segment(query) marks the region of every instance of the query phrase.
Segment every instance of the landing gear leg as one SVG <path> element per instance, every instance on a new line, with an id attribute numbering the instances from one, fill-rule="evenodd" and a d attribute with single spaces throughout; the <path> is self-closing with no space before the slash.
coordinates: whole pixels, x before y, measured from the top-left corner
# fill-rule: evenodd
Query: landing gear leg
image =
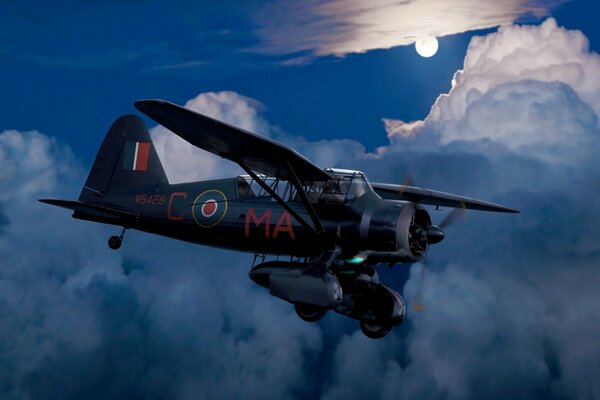
<path id="1" fill-rule="evenodd" d="M 111 249 L 116 250 L 120 248 L 121 247 L 124 235 L 127 229 L 126 227 L 123 227 L 122 231 L 120 235 L 121 236 L 111 236 L 108 240 L 108 245 Z"/>

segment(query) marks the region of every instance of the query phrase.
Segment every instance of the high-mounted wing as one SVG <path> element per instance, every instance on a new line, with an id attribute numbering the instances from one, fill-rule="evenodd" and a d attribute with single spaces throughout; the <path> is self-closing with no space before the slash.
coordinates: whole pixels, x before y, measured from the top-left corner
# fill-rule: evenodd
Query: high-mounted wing
<path id="1" fill-rule="evenodd" d="M 300 181 L 311 180 L 323 181 L 330 179 L 329 175 L 315 164 L 289 147 L 273 140 L 238 128 L 163 100 L 142 100 L 135 103 L 136 108 L 154 120 L 178 135 L 193 145 L 232 161 L 260 173 L 289 181 L 292 177 L 291 168 Z"/>
<path id="2" fill-rule="evenodd" d="M 484 201 L 442 192 L 416 187 L 404 185 L 375 183 L 372 183 L 372 187 L 380 197 L 387 199 L 401 200 L 424 204 L 457 208 L 463 208 L 484 211 L 514 213 L 518 213 L 519 211 L 508 207 Z"/>

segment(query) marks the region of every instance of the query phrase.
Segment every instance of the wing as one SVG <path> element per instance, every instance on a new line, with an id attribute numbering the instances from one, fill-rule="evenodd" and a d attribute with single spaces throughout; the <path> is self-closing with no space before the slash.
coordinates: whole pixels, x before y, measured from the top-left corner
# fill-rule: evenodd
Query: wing
<path id="1" fill-rule="evenodd" d="M 380 197 L 387 199 L 401 200 L 424 204 L 457 208 L 463 208 L 484 211 L 514 213 L 518 213 L 519 211 L 505 206 L 470 198 L 442 192 L 417 187 L 402 185 L 376 183 L 372 183 L 372 187 Z"/>
<path id="2" fill-rule="evenodd" d="M 190 143 L 198 147 L 232 161 L 260 173 L 286 180 L 290 180 L 291 176 L 290 166 L 300 181 L 309 180 L 316 180 L 321 181 L 330 179 L 329 175 L 315 164 L 289 147 L 276 141 L 238 128 L 163 100 L 142 100 L 135 103 L 136 108 Z"/>

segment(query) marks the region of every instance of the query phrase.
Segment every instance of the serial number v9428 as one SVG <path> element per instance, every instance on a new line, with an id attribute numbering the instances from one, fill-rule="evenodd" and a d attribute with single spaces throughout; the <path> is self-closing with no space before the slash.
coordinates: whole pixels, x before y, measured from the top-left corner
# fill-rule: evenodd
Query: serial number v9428
<path id="1" fill-rule="evenodd" d="M 136 194 L 135 199 L 135 203 L 139 205 L 148 205 L 157 206 L 164 205 L 165 203 L 165 195 L 159 194 Z"/>

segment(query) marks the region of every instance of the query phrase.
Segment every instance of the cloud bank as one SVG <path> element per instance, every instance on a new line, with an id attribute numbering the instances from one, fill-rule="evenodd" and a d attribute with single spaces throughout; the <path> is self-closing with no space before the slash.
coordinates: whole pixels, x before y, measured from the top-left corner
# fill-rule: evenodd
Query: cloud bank
<path id="1" fill-rule="evenodd" d="M 509 26 L 500 28 L 498 32 L 482 37 L 474 37 L 469 46 L 463 69 L 455 73 L 450 93 L 439 96 L 425 120 L 408 123 L 392 120 L 384 120 L 388 134 L 392 140 L 420 135 L 438 139 L 444 144 L 457 140 L 473 140 L 489 138 L 513 150 L 535 155 L 550 160 L 572 161 L 590 148 L 588 129 L 597 125 L 600 112 L 600 81 L 597 73 L 600 69 L 600 55 L 590 52 L 587 38 L 579 31 L 572 31 L 559 27 L 554 19 L 549 18 L 540 26 Z"/>
<path id="2" fill-rule="evenodd" d="M 303 2 L 285 1 L 269 3 L 255 13 L 256 33 L 262 42 L 256 47 L 259 51 L 270 54 L 286 54 L 306 52 L 317 56 L 330 55 L 341 56 L 350 53 L 360 53 L 375 49 L 385 49 L 396 46 L 411 44 L 420 39 L 429 36 L 440 37 L 475 30 L 510 24 L 523 14 L 532 14 L 539 17 L 548 15 L 550 9 L 565 1 L 559 0 L 509 0 L 505 1 L 481 0 L 457 0 L 450 2 L 443 0 L 413 0 L 403 1 L 381 0 L 367 2 L 356 0 L 332 0 L 326 1 L 312 0 Z"/>
<path id="3" fill-rule="evenodd" d="M 597 290 L 600 279 L 600 245 L 592 238 L 598 235 L 600 176 L 596 163 L 600 139 L 598 123 L 598 54 L 589 52 L 586 39 L 579 31 L 566 31 L 550 19 L 539 27 L 503 27 L 498 33 L 472 39 L 463 70 L 456 73 L 453 91 L 440 97 L 425 120 L 405 124 L 400 121 L 386 121 L 391 142 L 376 163 L 364 162 L 364 168 L 379 179 L 392 180 L 409 172 L 422 185 L 491 199 L 520 208 L 522 213 L 516 217 L 471 213 L 467 222 L 448 230 L 449 237 L 429 254 L 428 282 L 423 299 L 429 308 L 425 314 L 412 313 L 411 327 L 405 339 L 365 347 L 359 334 L 344 338 L 335 352 L 334 384 L 327 389 L 325 398 L 359 398 L 366 393 L 385 399 L 409 397 L 444 398 L 472 398 L 491 397 L 594 398 L 600 395 L 600 385 L 591 377 L 600 372 L 594 361 L 600 354 L 600 347 L 593 334 L 600 326 Z M 403 292 L 409 299 L 416 294 L 421 265 L 415 265 Z M 354 356 L 358 351 L 371 367 L 367 373 Z M 433 212 L 434 221 L 442 218 Z"/>
<path id="4" fill-rule="evenodd" d="M 422 185 L 498 201 L 522 209 L 520 216 L 492 215 L 472 212 L 464 224 L 450 228 L 448 239 L 431 251 L 424 300 L 429 310 L 424 314 L 411 313 L 409 322 L 385 341 L 374 343 L 355 333 L 334 340 L 329 373 L 320 393 L 326 399 L 422 397 L 447 398 L 516 397 L 595 398 L 600 390 L 593 377 L 600 372 L 594 362 L 600 352 L 594 333 L 600 326 L 596 288 L 600 282 L 598 232 L 600 177 L 595 160 L 600 134 L 598 127 L 598 54 L 588 52 L 587 39 L 580 32 L 564 30 L 551 19 L 536 27 L 508 26 L 491 35 L 472 39 L 463 70 L 456 73 L 452 91 L 440 97 L 425 120 L 408 123 L 388 119 L 386 125 L 391 143 L 376 156 L 365 154 L 363 147 L 350 145 L 342 151 L 329 141 L 315 145 L 270 129 L 272 135 L 302 149 L 306 155 L 317 146 L 323 154 L 340 155 L 346 158 L 324 157 L 319 161 L 365 169 L 373 180 L 400 181 L 409 173 Z M 408 300 L 415 296 L 421 265 L 415 265 L 403 291 Z M 388 273 L 387 280 L 402 286 L 402 281 Z M 444 216 L 433 211 L 437 222 Z M 331 322 L 324 322 L 325 329 L 332 329 Z"/>
<path id="5" fill-rule="evenodd" d="M 239 128 L 273 138 L 284 143 L 300 152 L 318 164 L 327 167 L 337 165 L 341 162 L 350 163 L 354 157 L 364 158 L 365 147 L 354 141 L 345 139 L 328 141 L 309 142 L 302 137 L 289 135 L 278 127 L 270 124 L 260 114 L 264 107 L 260 102 L 230 91 L 203 93 L 185 103 L 184 107 L 220 120 Z M 167 175 L 171 183 L 186 182 L 197 180 L 223 178 L 245 173 L 240 167 L 229 161 L 195 147 L 160 125 L 150 129 L 150 133 Z"/>
<path id="6" fill-rule="evenodd" d="M 264 398 L 270 396 L 289 398 L 302 389 L 308 363 L 321 348 L 321 334 L 318 327 L 301 322 L 285 304 L 271 301 L 266 293 L 255 288 L 246 277 L 250 256 L 197 247 L 131 232 L 127 234 L 122 252 L 109 251 L 105 239 L 119 229 L 72 220 L 66 210 L 50 208 L 35 200 L 43 197 L 76 198 L 86 174 L 68 150 L 39 132 L 3 131 L 0 135 L 0 315 L 0 397 L 4 399 L 50 398 L 79 399 L 131 399 Z"/>
<path id="7" fill-rule="evenodd" d="M 244 172 L 239 167 L 230 162 L 225 162 L 219 157 L 195 147 L 165 128 L 159 125 L 150 130 L 151 137 L 171 183 L 187 182 L 197 180 L 230 177 Z M 189 109 L 209 116 L 240 128 L 269 137 L 271 133 L 271 127 L 264 118 L 260 115 L 260 111 L 263 107 L 261 103 L 255 100 L 230 91 L 203 93 L 188 101 L 184 106 Z"/>
<path id="8" fill-rule="evenodd" d="M 358 332 L 355 324 L 333 314 L 315 326 L 301 322 L 290 307 L 254 285 L 245 277 L 250 259 L 245 255 L 201 247 L 129 231 L 120 252 L 109 251 L 104 241 L 116 229 L 70 219 L 67 212 L 35 203 L 36 197 L 75 197 L 86 174 L 66 149 L 40 133 L 4 131 L 0 139 L 0 398 L 254 398 L 393 399 L 407 397 L 430 398 L 566 398 L 591 399 L 600 397 L 599 297 L 600 176 L 594 156 L 599 146 L 597 77 L 584 72 L 594 71 L 597 55 L 580 46 L 583 34 L 558 28 L 551 20 L 540 27 L 506 27 L 498 33 L 474 39 L 452 92 L 438 100 L 429 117 L 407 128 L 411 141 L 390 132 L 392 142 L 376 156 L 366 154 L 360 144 L 351 141 L 311 142 L 287 135 L 261 117 L 259 103 L 232 92 L 201 94 L 187 105 L 235 124 L 287 142 L 320 163 L 365 169 L 373 180 L 400 182 L 409 172 L 420 185 L 506 203 L 523 211 L 515 216 L 471 212 L 467 221 L 448 229 L 448 238 L 430 251 L 424 301 L 428 308 L 424 314 L 410 312 L 406 323 L 381 341 L 369 341 Z M 195 163 L 198 155 L 156 128 L 152 131 L 168 174 L 184 179 L 195 174 L 212 176 L 221 170 L 220 164 Z M 414 297 L 422 264 L 415 264 L 406 282 L 401 276 L 408 265 L 380 271 L 383 281 L 402 291 L 409 301 Z M 516 52 L 528 57 L 522 44 L 533 37 L 550 52 L 530 72 L 509 56 Z M 575 80 L 552 50 L 561 37 L 563 54 L 574 54 L 573 69 L 583 72 Z M 443 218 L 445 211 L 431 211 L 435 222 Z"/>

